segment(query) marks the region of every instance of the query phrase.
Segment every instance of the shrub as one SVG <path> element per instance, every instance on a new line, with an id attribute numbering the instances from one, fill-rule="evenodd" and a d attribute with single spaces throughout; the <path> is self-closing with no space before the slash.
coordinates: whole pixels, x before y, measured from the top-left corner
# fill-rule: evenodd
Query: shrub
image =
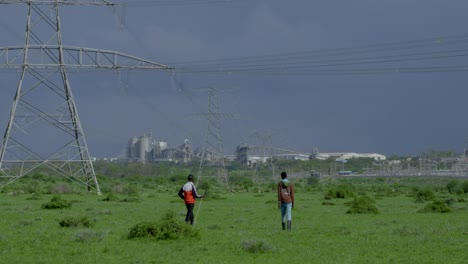
<path id="1" fill-rule="evenodd" d="M 418 202 L 431 201 L 435 199 L 435 195 L 432 189 L 428 188 L 425 188 L 421 189 L 417 188 L 413 191 L 415 191 L 416 202 Z"/>
<path id="2" fill-rule="evenodd" d="M 354 194 L 351 186 L 347 185 L 339 185 L 337 186 L 332 186 L 326 193 L 324 197 L 324 198 L 328 200 L 333 199 L 342 199 L 352 197 L 354 196 Z"/>
<path id="3" fill-rule="evenodd" d="M 271 246 L 267 243 L 265 241 L 257 240 L 247 240 L 243 242 L 243 249 L 248 252 L 251 253 L 262 253 L 267 252 L 272 250 L 272 246 Z"/>
<path id="4" fill-rule="evenodd" d="M 58 222 L 61 227 L 90 227 L 94 226 L 95 222 L 95 220 L 90 220 L 87 216 L 84 216 L 80 217 L 66 217 Z"/>
<path id="5" fill-rule="evenodd" d="M 448 198 L 450 199 L 446 199 L 444 202 L 450 207 L 453 206 L 456 202 L 457 201 L 453 198 Z"/>
<path id="6" fill-rule="evenodd" d="M 446 213 L 451 211 L 450 207 L 443 201 L 439 200 L 436 200 L 431 203 L 427 204 L 424 208 L 421 209 L 417 212 L 424 213 Z"/>
<path id="7" fill-rule="evenodd" d="M 55 195 L 50 201 L 50 202 L 43 204 L 42 207 L 44 209 L 56 209 L 67 208 L 71 207 L 71 202 L 69 202 L 63 199 L 61 199 L 60 195 Z"/>
<path id="8" fill-rule="evenodd" d="M 446 184 L 446 188 L 449 193 L 455 193 L 457 191 L 457 187 L 459 184 L 460 183 L 456 180 L 451 180 Z"/>
<path id="9" fill-rule="evenodd" d="M 37 193 L 38 195 L 41 191 L 41 186 L 39 181 L 32 179 L 34 180 L 30 180 L 29 184 L 25 186 L 27 187 L 25 188 L 27 193 L 33 194 Z"/>
<path id="10" fill-rule="evenodd" d="M 113 193 L 109 193 L 106 197 L 101 200 L 102 201 L 118 201 L 119 199 L 119 197 Z"/>
<path id="11" fill-rule="evenodd" d="M 468 193 L 468 181 L 464 181 L 461 186 L 461 189 L 465 192 L 463 193 Z"/>
<path id="12" fill-rule="evenodd" d="M 148 238 L 158 240 L 172 240 L 179 239 L 183 237 L 199 237 L 199 230 L 193 227 L 178 219 L 177 214 L 173 211 L 168 211 L 164 217 L 158 222 L 142 222 L 137 224 L 131 228 L 127 236 L 128 239 L 141 238 Z"/>
<path id="13" fill-rule="evenodd" d="M 346 204 L 350 206 L 350 209 L 345 213 L 350 214 L 379 214 L 379 210 L 378 209 L 375 205 L 375 201 L 371 198 L 367 196 L 361 196 L 363 197 L 354 198 L 354 200 Z"/>
<path id="14" fill-rule="evenodd" d="M 211 192 L 213 188 L 213 184 L 208 181 L 203 181 L 197 186 L 198 190 L 202 190 L 204 191 L 204 195 L 209 195 Z M 197 192 L 198 194 L 198 191 Z"/>
<path id="15" fill-rule="evenodd" d="M 319 181 L 319 177 L 313 176 L 309 176 L 306 181 L 308 185 L 318 185 Z"/>
<path id="16" fill-rule="evenodd" d="M 36 173 L 32 175 L 32 179 L 41 180 L 46 180 L 47 178 L 47 176 L 41 173 Z"/>
<path id="17" fill-rule="evenodd" d="M 272 191 L 276 191 L 277 185 L 276 183 L 272 182 L 271 182 L 267 185 L 267 189 L 268 189 Z"/>

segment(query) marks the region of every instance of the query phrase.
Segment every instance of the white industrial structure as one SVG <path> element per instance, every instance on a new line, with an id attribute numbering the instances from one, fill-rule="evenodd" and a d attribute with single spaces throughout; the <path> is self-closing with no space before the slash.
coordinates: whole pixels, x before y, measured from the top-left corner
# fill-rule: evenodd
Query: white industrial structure
<path id="1" fill-rule="evenodd" d="M 192 148 L 188 139 L 185 139 L 183 144 L 177 148 L 171 147 L 169 143 L 165 141 L 158 141 L 154 140 L 151 134 L 146 134 L 139 137 L 133 137 L 129 139 L 127 149 L 126 161 L 131 162 L 146 163 L 162 161 L 171 161 L 180 159 L 186 162 L 190 161 L 193 155 L 192 152 Z"/>
<path id="2" fill-rule="evenodd" d="M 315 158 L 321 160 L 327 160 L 325 159 L 333 158 L 337 160 L 346 160 L 354 158 L 371 158 L 377 161 L 382 161 L 386 160 L 386 156 L 381 154 L 373 153 L 365 153 L 345 152 L 338 152 L 334 153 L 317 153 L 315 154 Z"/>
<path id="3" fill-rule="evenodd" d="M 338 161 L 342 161 L 354 158 L 371 158 L 377 161 L 386 161 L 386 156 L 381 154 L 373 153 L 338 152 L 336 153 L 320 153 L 315 148 L 312 154 L 298 152 L 290 150 L 269 147 L 248 145 L 246 144 L 241 144 L 236 149 L 236 159 L 243 164 L 250 166 L 260 163 L 267 163 L 270 159 L 285 160 L 300 160 L 304 161 L 313 159 L 324 160 L 332 158 Z M 269 155 L 266 155 L 266 150 L 268 150 Z"/>

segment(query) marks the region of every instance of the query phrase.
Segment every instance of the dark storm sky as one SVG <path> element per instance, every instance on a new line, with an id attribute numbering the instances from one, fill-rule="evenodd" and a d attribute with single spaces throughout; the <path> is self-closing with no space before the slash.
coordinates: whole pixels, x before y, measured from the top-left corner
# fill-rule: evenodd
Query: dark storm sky
<path id="1" fill-rule="evenodd" d="M 223 121 L 222 128 L 226 155 L 232 153 L 236 145 L 243 142 L 256 143 L 251 134 L 256 129 L 269 129 L 273 131 L 273 147 L 309 152 L 316 147 L 322 152 L 350 151 L 389 154 L 415 154 L 430 149 L 462 151 L 468 142 L 468 123 L 466 119 L 466 99 L 468 95 L 468 77 L 466 72 L 450 72 L 341 75 L 295 74 L 293 70 L 284 74 L 238 73 L 176 73 L 176 86 L 172 86 L 170 75 L 165 72 L 121 72 L 121 78 L 128 87 L 119 82 L 117 74 L 99 71 L 87 71 L 80 73 L 70 73 L 70 79 L 91 154 L 98 157 L 114 157 L 120 155 L 129 137 L 151 132 L 156 140 L 166 140 L 175 145 L 180 145 L 186 137 L 196 146 L 202 146 L 206 123 L 202 120 L 194 120 L 191 115 L 207 112 L 207 94 L 196 90 L 208 86 L 230 91 L 218 93 L 222 112 L 238 114 L 241 119 Z M 316 50 L 364 46 L 376 44 L 434 38 L 468 33 L 467 1 L 405 0 L 380 1 L 364 0 L 347 1 L 273 0 L 236 0 L 219 4 L 167 5 L 152 4 L 127 6 L 123 20 L 104 7 L 65 7 L 61 10 L 64 43 L 68 45 L 114 50 L 170 65 L 180 63 L 210 59 L 283 54 Z M 0 5 L 0 46 L 23 45 L 26 11 L 23 5 Z M 19 76 L 16 72 L 0 70 L 0 127 L 3 136 Z M 453 65 L 465 62 L 460 60 Z"/>

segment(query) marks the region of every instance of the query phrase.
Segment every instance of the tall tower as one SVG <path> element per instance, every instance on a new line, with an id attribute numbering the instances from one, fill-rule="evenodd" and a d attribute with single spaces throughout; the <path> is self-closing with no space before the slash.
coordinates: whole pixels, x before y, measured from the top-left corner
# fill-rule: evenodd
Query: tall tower
<path id="1" fill-rule="evenodd" d="M 0 68 L 20 70 L 20 76 L 0 150 L 0 187 L 11 183 L 41 167 L 46 168 L 46 172 L 57 174 L 87 186 L 88 191 L 94 190 L 100 195 L 100 190 L 77 109 L 76 103 L 73 96 L 67 69 L 95 68 L 116 70 L 125 69 L 170 69 L 166 66 L 117 52 L 69 46 L 63 45 L 60 12 L 60 5 L 91 5 L 114 6 L 108 1 L 48 0 L 0 0 L 0 5 L 11 4 L 24 4 L 27 8 L 25 46 L 0 47 Z"/>
<path id="2" fill-rule="evenodd" d="M 220 113 L 220 108 L 217 93 L 221 90 L 211 87 L 202 90 L 208 93 L 208 112 L 200 115 L 202 117 L 207 120 L 207 126 L 203 149 L 201 155 L 198 179 L 202 176 L 203 170 L 204 167 L 210 167 L 214 169 L 213 175 L 203 175 L 205 177 L 212 177 L 223 183 L 228 188 L 229 180 L 225 166 L 225 160 L 222 137 L 221 136 L 221 121 L 224 119 L 237 119 L 233 114 L 224 114 Z"/>
<path id="3" fill-rule="evenodd" d="M 256 129 L 251 133 L 250 137 L 252 137 L 257 143 L 261 148 L 262 154 L 261 152 L 262 159 L 265 159 L 265 161 L 270 167 L 272 175 L 271 174 L 272 179 L 274 179 L 278 176 L 275 175 L 275 167 L 273 163 L 273 131 L 270 129 Z"/>

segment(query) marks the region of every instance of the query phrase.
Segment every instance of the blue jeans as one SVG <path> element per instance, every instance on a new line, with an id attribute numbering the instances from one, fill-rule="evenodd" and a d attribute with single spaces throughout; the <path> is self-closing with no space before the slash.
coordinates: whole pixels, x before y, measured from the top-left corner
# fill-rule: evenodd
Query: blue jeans
<path id="1" fill-rule="evenodd" d="M 285 221 L 291 221 L 291 215 L 292 207 L 292 203 L 281 203 L 281 210 L 282 222 L 285 223 L 287 222 Z"/>

